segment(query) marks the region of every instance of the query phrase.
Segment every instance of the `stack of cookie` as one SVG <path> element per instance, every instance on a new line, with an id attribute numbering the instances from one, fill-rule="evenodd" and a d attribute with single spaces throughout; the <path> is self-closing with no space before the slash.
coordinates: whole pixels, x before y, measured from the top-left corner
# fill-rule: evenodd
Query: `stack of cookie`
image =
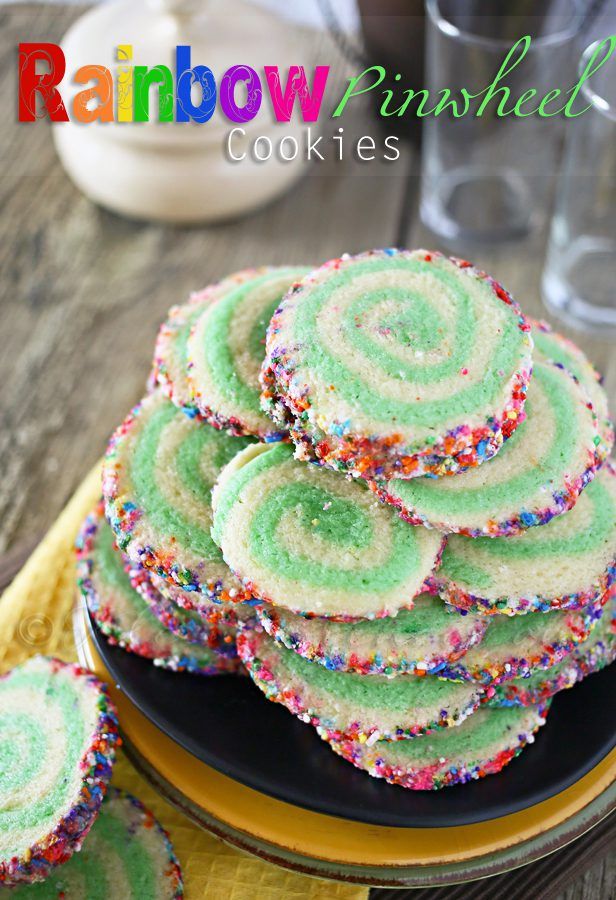
<path id="1" fill-rule="evenodd" d="M 101 587 L 101 556 L 82 538 L 82 587 L 93 615 L 112 639 L 167 666 L 201 672 L 233 671 L 241 660 L 263 693 L 314 726 L 337 753 L 370 773 L 414 789 L 441 787 L 498 771 L 526 745 L 545 720 L 551 695 L 611 661 L 615 651 L 611 608 L 606 610 L 616 559 L 616 475 L 607 460 L 613 441 L 606 399 L 595 372 L 578 349 L 542 325 L 529 322 L 504 288 L 467 263 L 434 253 L 386 250 L 333 260 L 315 271 L 293 268 L 242 271 L 173 308 L 159 335 L 148 395 L 113 436 L 105 463 L 103 490 L 110 531 L 102 540 L 118 569 L 110 587 Z M 134 626 L 146 613 L 159 630 L 157 640 Z M 100 509 L 89 525 L 95 540 L 105 527 Z"/>
<path id="2" fill-rule="evenodd" d="M 270 319 L 288 288 L 307 273 L 306 267 L 247 269 L 197 294 L 184 306 L 173 308 L 159 334 L 147 396 L 132 410 L 110 441 L 103 476 L 103 500 L 85 521 L 77 542 L 78 584 L 91 615 L 110 642 L 170 670 L 205 675 L 235 673 L 241 668 L 235 640 L 238 621 L 253 615 L 252 596 L 230 571 L 211 535 L 211 489 L 223 467 L 241 450 L 260 441 L 279 440 L 284 435 L 259 409 L 259 373 L 264 354 L 265 332 Z"/>

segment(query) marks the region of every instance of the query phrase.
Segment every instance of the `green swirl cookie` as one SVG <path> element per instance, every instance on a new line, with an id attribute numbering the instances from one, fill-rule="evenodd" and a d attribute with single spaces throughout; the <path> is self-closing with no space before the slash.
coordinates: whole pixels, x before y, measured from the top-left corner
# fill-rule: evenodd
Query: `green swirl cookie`
<path id="1" fill-rule="evenodd" d="M 319 727 L 333 739 L 351 739 L 360 741 L 401 740 L 414 737 L 437 729 L 457 726 L 478 707 L 480 702 L 491 694 L 475 683 L 447 681 L 429 676 L 401 675 L 394 677 L 331 671 L 304 658 L 273 640 L 260 628 L 245 624 L 238 633 L 238 651 L 252 679 L 270 701 L 281 703 L 291 712 L 303 721 Z"/>
<path id="2" fill-rule="evenodd" d="M 184 637 L 172 633 L 169 620 L 163 625 L 160 609 L 156 615 L 152 610 L 153 596 L 147 602 L 131 583 L 131 579 L 125 570 L 121 554 L 115 547 L 114 536 L 99 507 L 85 520 L 77 540 L 77 574 L 79 588 L 90 613 L 111 644 L 118 645 L 127 651 L 151 660 L 158 666 L 176 671 L 185 671 L 207 675 L 237 671 L 239 664 L 235 647 L 234 633 L 223 627 L 201 625 L 199 632 L 200 641 L 196 642 L 195 626 L 191 629 L 189 619 L 184 622 Z M 174 617 L 176 626 L 182 612 L 178 609 Z"/>
<path id="3" fill-rule="evenodd" d="M 368 478 L 411 478 L 422 474 L 449 475 L 489 460 L 514 430 L 523 413 L 526 387 L 530 378 L 532 342 L 528 327 L 516 303 L 502 287 L 467 262 L 424 251 L 375 250 L 355 257 L 345 256 L 324 264 L 288 292 L 269 327 L 262 376 L 262 409 L 287 426 L 302 455 L 341 471 Z"/>
<path id="4" fill-rule="evenodd" d="M 529 319 L 532 327 L 531 333 L 534 341 L 534 359 L 540 361 L 551 361 L 564 367 L 576 377 L 592 403 L 598 419 L 601 441 L 597 448 L 597 452 L 601 460 L 606 459 L 610 454 L 614 444 L 614 426 L 610 416 L 607 395 L 601 383 L 601 376 L 579 347 L 573 342 L 552 329 L 546 322 Z"/>
<path id="5" fill-rule="evenodd" d="M 79 850 L 97 815 L 110 778 L 119 740 L 116 714 L 105 686 L 89 672 L 77 666 L 37 655 L 0 678 L 0 886 L 41 881 Z"/>
<path id="6" fill-rule="evenodd" d="M 80 853 L 76 854 L 45 882 L 16 889 L 12 897 L 34 900 L 160 900 L 180 900 L 184 895 L 181 870 L 167 834 L 152 814 L 136 797 L 112 787 L 102 807 L 101 812 Z"/>
<path id="7" fill-rule="evenodd" d="M 234 282 L 230 280 L 228 284 L 224 281 L 207 287 L 203 290 L 193 293 L 186 304 L 171 307 L 166 321 L 161 325 L 157 337 L 151 371 L 148 382 L 151 389 L 158 387 L 173 403 L 191 416 L 199 415 L 191 395 L 187 377 L 188 369 L 187 344 L 191 329 L 199 317 L 209 305 L 225 294 Z"/>
<path id="8" fill-rule="evenodd" d="M 390 783 L 412 790 L 434 790 L 457 784 L 465 783 L 499 772 L 529 744 L 533 743 L 535 733 L 545 722 L 549 702 L 540 707 L 501 709 L 482 709 L 471 716 L 458 728 L 438 732 L 409 741 L 363 743 L 333 739 L 321 730 L 319 732 L 337 754 L 374 777 L 383 778 Z"/>
<path id="9" fill-rule="evenodd" d="M 597 421 L 583 390 L 567 372 L 552 364 L 536 363 L 525 408 L 526 418 L 490 463 L 451 478 L 421 478 L 404 481 L 398 479 L 372 484 L 381 499 L 396 506 L 407 521 L 448 532 L 457 532 L 471 537 L 515 535 L 530 527 L 545 524 L 573 507 L 582 491 L 591 480 L 599 464 L 596 451 L 598 442 Z"/>
<path id="10" fill-rule="evenodd" d="M 405 673 L 438 674 L 481 640 L 488 625 L 487 617 L 471 614 L 461 614 L 439 598 L 428 594 L 416 597 L 412 610 L 400 610 L 396 616 L 355 622 L 336 622 L 321 618 L 309 618 L 266 604 L 257 607 L 257 616 L 264 630 L 281 644 L 312 662 L 316 662 L 330 670 L 375 675 L 393 675 Z"/>
<path id="11" fill-rule="evenodd" d="M 587 638 L 602 616 L 604 603 L 606 598 L 602 597 L 580 611 L 554 610 L 544 614 L 536 613 L 519 616 L 493 616 L 481 642 L 473 647 L 461 658 L 448 666 L 446 677 L 471 678 L 485 684 L 505 681 L 518 676 L 525 676 L 538 669 L 549 669 L 571 654 L 579 644 Z"/>
<path id="12" fill-rule="evenodd" d="M 211 601 L 247 599 L 247 594 L 231 574 L 210 534 L 212 517 L 211 489 L 220 471 L 238 451 L 248 446 L 252 439 L 232 436 L 186 416 L 158 391 L 144 399 L 130 414 L 111 438 L 103 469 L 103 491 L 107 517 L 116 535 L 118 546 L 134 563 L 191 591 L 200 591 Z"/>
<path id="13" fill-rule="evenodd" d="M 513 537 L 472 539 L 459 535 L 449 536 L 435 580 L 443 597 L 458 607 L 486 613 L 504 613 L 508 615 L 561 608 L 580 608 L 602 596 L 616 578 L 616 471 L 606 464 L 580 496 L 574 508 L 540 528 L 530 530 Z"/>
<path id="14" fill-rule="evenodd" d="M 395 614 L 398 610 L 410 607 L 438 560 L 442 539 L 439 534 L 405 524 L 390 507 L 379 503 L 362 482 L 345 479 L 328 470 L 296 461 L 288 444 L 252 446 L 235 458 L 223 471 L 213 493 L 214 516 L 212 534 L 227 564 L 255 597 L 295 612 L 335 618 L 370 618 Z"/>
<path id="15" fill-rule="evenodd" d="M 266 441 L 279 440 L 287 432 L 274 424 L 260 409 L 259 373 L 265 353 L 265 337 L 268 324 L 286 291 L 310 270 L 305 267 L 264 267 L 240 272 L 224 280 L 216 292 L 215 302 L 206 304 L 200 315 L 194 316 L 191 310 L 183 317 L 193 325 L 182 353 L 188 364 L 186 370 L 192 403 L 206 420 L 216 427 L 230 430 L 235 434 L 253 434 Z"/>
<path id="16" fill-rule="evenodd" d="M 571 654 L 552 668 L 531 672 L 529 676 L 515 679 L 495 686 L 495 693 L 489 702 L 489 706 L 530 706 L 544 701 L 560 691 L 571 687 L 591 674 L 601 670 L 616 660 L 616 594 L 608 602 L 603 615 L 586 640 L 579 644 Z"/>

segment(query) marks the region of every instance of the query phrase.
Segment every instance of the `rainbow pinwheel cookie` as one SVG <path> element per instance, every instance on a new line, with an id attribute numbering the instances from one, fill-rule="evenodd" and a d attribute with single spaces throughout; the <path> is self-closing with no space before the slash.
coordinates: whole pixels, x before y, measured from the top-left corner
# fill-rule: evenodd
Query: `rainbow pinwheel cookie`
<path id="1" fill-rule="evenodd" d="M 104 685 L 85 669 L 47 657 L 35 656 L 0 678 L 0 885 L 11 885 L 42 880 L 79 850 L 99 811 L 111 774 L 119 739 L 116 713 Z"/>
<path id="2" fill-rule="evenodd" d="M 456 729 L 492 692 L 475 683 L 447 681 L 431 676 L 402 675 L 392 678 L 384 676 L 332 671 L 307 660 L 276 642 L 260 629 L 245 624 L 238 634 L 238 651 L 252 679 L 270 700 L 282 704 L 302 720 L 320 728 L 333 739 L 351 739 L 361 741 L 414 739 L 418 735 L 445 728 Z"/>
<path id="3" fill-rule="evenodd" d="M 116 535 L 118 546 L 133 562 L 189 591 L 199 591 L 210 601 L 247 599 L 246 593 L 230 572 L 210 534 L 212 516 L 211 489 L 220 471 L 237 452 L 251 443 L 251 438 L 234 437 L 185 415 L 158 391 L 144 399 L 125 420 L 111 439 L 103 468 L 103 488 L 106 516 Z"/>
<path id="4" fill-rule="evenodd" d="M 504 709 L 481 709 L 456 728 L 405 741 L 381 741 L 371 744 L 333 738 L 322 730 L 318 731 L 337 754 L 374 777 L 382 778 L 392 784 L 415 790 L 434 790 L 479 779 L 499 772 L 529 744 L 533 743 L 535 733 L 545 722 L 549 701 L 541 706 Z"/>
<path id="5" fill-rule="evenodd" d="M 181 870 L 168 835 L 149 810 L 136 797 L 112 787 L 104 802 L 100 813 L 80 853 L 76 854 L 45 882 L 32 886 L 16 888 L 12 896 L 34 900 L 88 900 L 96 898 L 121 898 L 125 900 L 180 900 L 184 895 Z"/>
<path id="6" fill-rule="evenodd" d="M 425 474 L 453 474 L 491 459 L 522 419 L 526 390 L 530 378 L 532 342 L 530 328 L 513 299 L 498 283 L 466 262 L 425 251 L 376 250 L 353 257 L 346 256 L 326 263 L 289 291 L 268 327 L 266 357 L 262 371 L 262 408 L 289 431 L 302 457 L 316 460 L 339 471 L 369 478 L 411 478 Z"/>
<path id="7" fill-rule="evenodd" d="M 408 522 L 474 537 L 486 536 L 493 537 L 514 535 L 534 526 L 543 525 L 572 508 L 598 468 L 597 445 L 600 440 L 597 429 L 597 418 L 585 392 L 567 371 L 550 363 L 536 363 L 525 406 L 526 418 L 490 463 L 449 478 L 394 479 L 388 482 L 377 481 L 373 486 L 382 500 L 395 505 Z"/>
<path id="8" fill-rule="evenodd" d="M 254 597 L 295 612 L 334 618 L 372 618 L 394 614 L 401 609 L 410 607 L 438 561 L 443 537 L 435 532 L 409 526 L 392 508 L 380 503 L 361 481 L 346 479 L 329 470 L 295 460 L 292 447 L 285 444 L 261 445 L 244 450 L 223 470 L 213 493 L 214 516 L 212 534 L 227 564 Z"/>

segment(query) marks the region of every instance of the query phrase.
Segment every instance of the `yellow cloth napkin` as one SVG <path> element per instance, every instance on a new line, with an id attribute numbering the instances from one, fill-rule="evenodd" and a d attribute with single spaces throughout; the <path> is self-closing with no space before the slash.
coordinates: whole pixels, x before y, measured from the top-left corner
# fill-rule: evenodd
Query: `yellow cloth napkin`
<path id="1" fill-rule="evenodd" d="M 33 653 L 49 654 L 68 660 L 76 660 L 72 628 L 72 611 L 75 599 L 75 581 L 73 544 L 82 520 L 95 504 L 100 492 L 100 469 L 98 465 L 87 477 L 26 564 L 0 598 L 0 671 L 7 671 Z M 169 832 L 184 873 L 186 900 L 297 900 L 365 900 L 368 891 L 364 888 L 344 885 L 293 873 L 237 851 L 191 823 L 157 794 L 133 768 L 121 752 L 114 771 L 113 783 L 134 793 L 151 809 Z"/>

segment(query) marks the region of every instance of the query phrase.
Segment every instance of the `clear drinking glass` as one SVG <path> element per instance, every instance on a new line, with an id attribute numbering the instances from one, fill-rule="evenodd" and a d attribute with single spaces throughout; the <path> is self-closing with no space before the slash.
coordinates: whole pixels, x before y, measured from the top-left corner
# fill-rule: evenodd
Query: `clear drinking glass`
<path id="1" fill-rule="evenodd" d="M 542 282 L 545 306 L 572 325 L 590 330 L 616 330 L 616 59 L 614 55 L 583 85 L 583 98 L 590 109 L 569 125 L 567 135 L 562 169 L 559 177 L 547 259 Z M 596 42 L 586 49 L 580 61 L 581 72 L 600 43 Z"/>
<path id="2" fill-rule="evenodd" d="M 457 119 L 449 113 L 423 119 L 421 214 L 423 222 L 453 248 L 470 243 L 494 244 L 525 237 L 544 222 L 561 150 L 564 119 L 561 114 L 545 119 L 536 114 L 527 117 L 497 116 L 497 109 L 503 93 L 495 95 L 480 118 L 471 113 Z M 575 0 L 559 0 L 542 4 L 523 0 L 426 0 L 427 20 L 427 48 L 426 79 L 433 107 L 439 92 L 449 88 L 455 98 L 462 87 L 474 93 L 485 89 L 495 78 L 508 52 L 519 39 L 527 35 L 533 39 L 525 56 L 501 82 L 511 90 L 505 109 L 510 109 L 526 90 L 536 89 L 536 97 L 519 111 L 536 108 L 543 96 L 553 89 L 569 90 L 576 80 L 573 45 L 580 23 L 580 10 Z M 471 101 L 471 110 L 476 111 L 480 100 Z M 568 98 L 562 97 L 555 106 L 561 106 Z"/>

